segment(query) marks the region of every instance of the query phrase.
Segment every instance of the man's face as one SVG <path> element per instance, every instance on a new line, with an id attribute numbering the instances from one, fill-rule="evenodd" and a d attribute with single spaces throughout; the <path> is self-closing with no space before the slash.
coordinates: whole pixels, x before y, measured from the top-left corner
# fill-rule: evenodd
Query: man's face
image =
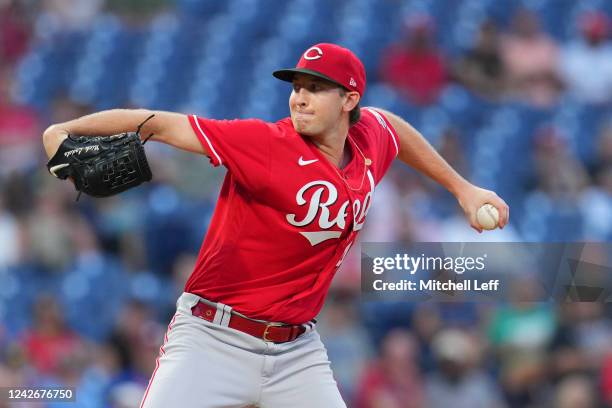
<path id="1" fill-rule="evenodd" d="M 289 99 L 289 104 L 292 122 L 296 131 L 301 134 L 307 136 L 316 136 L 321 135 L 338 126 L 346 99 L 346 95 L 341 90 L 338 85 L 317 77 L 311 75 L 298 73 L 294 76 L 293 83 L 293 89 Z"/>

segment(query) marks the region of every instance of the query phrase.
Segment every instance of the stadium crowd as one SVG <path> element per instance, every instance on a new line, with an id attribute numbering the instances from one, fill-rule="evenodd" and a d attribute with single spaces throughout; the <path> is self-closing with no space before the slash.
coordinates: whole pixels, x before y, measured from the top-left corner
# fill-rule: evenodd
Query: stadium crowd
<path id="1" fill-rule="evenodd" d="M 153 144 L 146 145 L 154 174 L 153 182 L 111 199 L 76 198 L 72 184 L 62 183 L 47 174 L 40 136 L 47 125 L 95 111 L 95 107 L 59 91 L 43 106 L 23 102 L 17 72 L 31 50 L 46 42 L 60 41 L 62 31 L 87 30 L 102 11 L 120 16 L 124 24 L 141 29 L 159 12 L 177 12 L 189 1 L 50 1 L 0 0 L 0 386 L 75 386 L 78 407 L 138 407 L 176 301 L 192 268 L 214 206 L 222 172 L 208 169 L 208 160 Z M 467 225 L 450 195 L 408 169 L 396 165 L 378 190 L 361 241 L 568 241 L 581 240 L 608 241 L 612 239 L 612 28 L 608 12 L 597 8 L 578 12 L 571 22 L 576 28 L 571 36 L 562 40 L 544 29 L 540 15 L 517 2 L 510 19 L 482 18 L 468 45 L 459 52 L 447 50 L 439 39 L 443 28 L 434 17 L 421 12 L 402 17 L 398 38 L 381 49 L 377 65 L 368 71 L 369 86 L 405 107 L 408 116 L 452 107 L 453 94 L 466 96 L 477 108 L 431 133 L 421 129 L 447 160 L 466 177 L 479 179 L 483 159 L 502 162 L 497 186 L 512 208 L 511 224 L 506 229 L 477 236 Z M 340 388 L 350 408 L 440 408 L 445 407 L 598 408 L 612 405 L 612 310 L 609 303 L 424 303 L 361 303 L 359 253 L 355 248 L 337 275 L 318 325 Z M 514 126 L 522 140 L 499 146 L 505 158 L 488 156 L 480 150 L 478 136 L 487 137 L 487 127 Z M 519 114 L 513 119 L 488 122 L 490 112 L 500 112 L 509 106 Z M 588 128 L 575 130 L 563 127 L 565 117 L 575 115 Z M 549 217 L 535 221 L 533 207 Z M 0 407 L 28 406 L 0 401 Z M 531 121 L 527 128 L 511 121 Z M 56 37 L 48 39 L 50 26 Z"/>

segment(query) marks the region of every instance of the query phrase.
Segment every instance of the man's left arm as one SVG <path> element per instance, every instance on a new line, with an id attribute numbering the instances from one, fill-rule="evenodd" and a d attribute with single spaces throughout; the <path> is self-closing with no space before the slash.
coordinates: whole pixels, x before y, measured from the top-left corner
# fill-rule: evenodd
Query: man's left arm
<path id="1" fill-rule="evenodd" d="M 419 132 L 403 119 L 393 113 L 377 108 L 385 116 L 395 130 L 400 143 L 398 159 L 436 181 L 455 196 L 466 215 L 472 227 L 479 232 L 482 232 L 482 228 L 478 223 L 476 219 L 477 210 L 485 203 L 489 203 L 496 207 L 499 213 L 499 227 L 503 228 L 509 221 L 509 206 L 495 192 L 480 188 L 472 184 L 456 172 L 438 153 Z"/>

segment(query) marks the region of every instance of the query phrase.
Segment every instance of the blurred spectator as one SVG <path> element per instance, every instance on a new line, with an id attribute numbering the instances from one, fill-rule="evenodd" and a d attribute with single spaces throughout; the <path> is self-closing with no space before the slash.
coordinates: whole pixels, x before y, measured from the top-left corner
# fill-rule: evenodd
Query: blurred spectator
<path id="1" fill-rule="evenodd" d="M 494 311 L 489 328 L 489 339 L 498 359 L 500 371 L 500 381 L 511 406 L 529 406 L 541 400 L 547 378 L 546 349 L 552 340 L 556 327 L 556 320 L 555 315 L 549 306 L 543 303 L 535 303 L 535 299 L 541 299 L 537 283 L 532 279 L 525 277 L 514 281 L 510 290 L 511 294 L 512 304 Z"/>
<path id="2" fill-rule="evenodd" d="M 508 81 L 507 89 L 511 97 L 536 106 L 550 106 L 557 100 L 561 87 L 557 74 L 558 54 L 558 47 L 552 38 L 540 29 L 539 21 L 536 15 L 525 9 L 520 9 L 515 15 L 512 22 L 512 30 L 502 39 L 502 58 Z"/>
<path id="3" fill-rule="evenodd" d="M 372 211 L 379 211 L 385 208 L 392 212 L 395 207 L 396 211 L 387 215 L 391 222 L 392 226 L 387 226 L 393 231 L 394 241 L 422 241 L 426 242 L 435 241 L 439 234 L 439 215 L 435 212 L 436 206 L 434 196 L 439 191 L 434 191 L 432 185 L 414 171 L 404 166 L 395 165 L 390 171 L 385 182 L 395 184 L 393 189 L 397 192 L 390 191 L 388 192 L 399 195 L 395 203 L 376 202 L 383 205 Z M 368 221 L 365 226 L 373 225 Z M 375 228 L 383 228 L 383 224 Z M 405 206 L 404 203 L 411 203 Z"/>
<path id="4" fill-rule="evenodd" d="M 413 328 L 414 334 L 419 344 L 419 364 L 423 372 L 428 373 L 434 369 L 436 363 L 434 353 L 432 349 L 433 339 L 442 328 L 444 324 L 441 318 L 439 308 L 437 305 L 430 303 L 425 303 L 418 306 L 412 315 L 411 327 Z"/>
<path id="5" fill-rule="evenodd" d="M 26 354 L 23 347 L 19 344 L 14 342 L 8 344 L 0 350 L 0 387 L 15 387 L 33 385 L 36 379 L 36 373 L 28 363 Z M 1 402 L 0 400 L 0 407 L 4 407 Z"/>
<path id="6" fill-rule="evenodd" d="M 576 202 L 579 194 L 589 181 L 587 171 L 581 162 L 577 160 L 575 153 L 569 146 L 560 129 L 553 126 L 544 125 L 536 131 L 534 138 L 534 151 L 535 175 L 537 179 L 537 188 L 554 198 L 570 203 Z"/>
<path id="7" fill-rule="evenodd" d="M 107 399 L 107 393 L 112 383 L 118 376 L 119 365 L 116 351 L 103 344 L 101 345 L 96 345 L 89 350 L 88 361 L 88 366 L 84 368 L 80 376 L 80 382 L 76 392 L 78 401 L 80 406 L 89 407 L 104 407 Z"/>
<path id="8" fill-rule="evenodd" d="M 558 127 L 543 125 L 535 132 L 532 152 L 534 158 L 526 165 L 532 165 L 534 178 L 533 191 L 528 194 L 524 204 L 525 212 L 521 227 L 524 238 L 531 240 L 544 240 L 559 241 L 561 236 L 566 240 L 578 240 L 583 239 L 584 220 L 582 216 L 580 207 L 583 193 L 590 180 L 584 165 L 577 159 L 576 152 L 570 146 L 568 142 Z"/>
<path id="9" fill-rule="evenodd" d="M 560 323 L 550 345 L 550 366 L 551 380 L 557 382 L 576 374 L 595 374 L 602 362 L 612 351 L 612 345 L 610 341 L 612 337 L 612 325 L 609 319 L 605 318 L 602 304 L 593 302 L 568 302 L 560 306 Z"/>
<path id="10" fill-rule="evenodd" d="M 583 376 L 573 376 L 564 380 L 556 387 L 553 405 L 556 408 L 596 408 L 600 407 L 594 386 L 590 378 Z"/>
<path id="11" fill-rule="evenodd" d="M 104 250 L 113 254 L 119 254 L 124 262 L 127 269 L 135 271 L 142 270 L 146 267 L 145 251 L 142 233 L 144 212 L 143 198 L 125 195 L 112 197 L 102 200 L 92 200 L 89 204 L 91 208 L 92 223 Z"/>
<path id="12" fill-rule="evenodd" d="M 604 304 L 597 302 L 576 302 L 565 305 L 565 314 L 570 324 L 565 326 L 566 335 L 573 340 L 575 345 L 580 349 L 583 355 L 583 363 L 590 369 L 596 369 L 607 355 L 612 352 L 612 322 L 605 315 Z M 608 260 L 602 258 L 597 264 L 604 263 Z M 595 279 L 590 279 L 589 282 L 596 284 Z"/>
<path id="13" fill-rule="evenodd" d="M 380 66 L 380 78 L 413 103 L 419 105 L 427 105 L 436 102 L 440 93 L 446 84 L 446 73 L 447 69 L 442 55 L 435 45 L 434 26 L 432 20 L 427 16 L 413 16 L 406 23 L 403 36 L 398 43 L 392 45 L 384 51 Z"/>
<path id="14" fill-rule="evenodd" d="M 16 0 L 2 0 L 0 3 L 0 67 L 7 65 L 13 65 L 26 51 L 29 43 L 31 28 L 24 9 L 24 2 Z"/>
<path id="15" fill-rule="evenodd" d="M 551 342 L 549 353 L 550 353 L 550 379 L 555 383 L 571 375 L 586 373 L 588 369 L 588 363 L 583 352 L 579 346 L 577 337 L 572 324 L 574 303 L 568 303 L 560 306 L 560 324 Z"/>
<path id="16" fill-rule="evenodd" d="M 589 165 L 589 170 L 594 183 L 588 186 L 583 193 L 580 201 L 581 213 L 584 220 L 585 228 L 585 239 L 589 240 L 604 241 L 612 240 L 612 124 L 606 124 L 602 129 L 596 148 L 596 156 L 593 161 Z"/>
<path id="17" fill-rule="evenodd" d="M 34 200 L 35 193 L 34 189 L 36 184 L 34 180 L 36 174 L 42 174 L 47 170 L 42 168 L 36 173 L 25 173 L 14 170 L 5 177 L 0 176 L 1 187 L 3 204 L 7 211 L 14 215 L 21 223 L 32 210 L 34 206 Z"/>
<path id="18" fill-rule="evenodd" d="M 460 174 L 470 174 L 470 170 L 469 165 L 465 156 L 465 149 L 461 139 L 459 130 L 455 127 L 449 126 L 443 130 L 438 141 L 436 148 L 441 156 Z"/>
<path id="19" fill-rule="evenodd" d="M 145 391 L 146 383 L 139 377 L 135 377 L 130 370 L 123 370 L 118 350 L 109 343 L 104 343 L 94 348 L 90 360 L 90 364 L 81 376 L 81 382 L 76 390 L 77 399 L 81 406 L 88 407 L 137 407 Z M 135 397 L 139 400 L 134 402 Z"/>
<path id="20" fill-rule="evenodd" d="M 9 339 L 8 334 L 4 327 L 2 322 L 0 322 L 0 387 L 21 386 L 31 383 L 32 376 L 32 371 L 28 364 L 24 349 L 19 343 Z M 0 407 L 4 407 L 1 400 Z"/>
<path id="21" fill-rule="evenodd" d="M 438 370 L 427 379 L 427 408 L 444 408 L 448 407 L 461 408 L 490 408 L 505 407 L 503 400 L 495 384 L 483 371 L 478 368 L 480 358 L 478 351 L 478 340 L 457 329 L 445 329 L 436 335 L 433 341 L 432 347 L 438 363 Z"/>
<path id="22" fill-rule="evenodd" d="M 569 92 L 579 100 L 583 102 L 595 104 L 602 104 L 612 100 L 612 44 L 609 40 L 610 28 L 610 19 L 602 12 L 590 12 L 580 17 L 578 26 L 582 37 L 571 42 L 563 47 L 560 60 L 560 72 Z"/>
<path id="23" fill-rule="evenodd" d="M 119 313 L 117 324 L 109 339 L 109 343 L 118 350 L 123 374 L 126 380 L 145 384 L 153 370 L 159 347 L 162 342 L 164 334 L 162 326 L 153 319 L 153 311 L 145 304 L 136 300 L 130 300 Z"/>
<path id="24" fill-rule="evenodd" d="M 589 187 L 581 196 L 580 205 L 581 214 L 584 220 L 584 231 L 586 240 L 607 241 L 612 240 L 612 165 L 600 170 L 595 177 L 596 184 Z"/>
<path id="25" fill-rule="evenodd" d="M 80 388 L 81 384 L 84 379 L 84 373 L 89 363 L 89 349 L 85 343 L 80 341 L 73 349 L 70 353 L 66 354 L 59 362 L 54 376 L 42 379 L 42 384 L 56 384 L 68 387 Z"/>
<path id="26" fill-rule="evenodd" d="M 71 261 L 77 246 L 81 244 L 75 237 L 84 229 L 90 229 L 89 225 L 84 222 L 77 213 L 68 211 L 69 207 L 65 196 L 59 194 L 59 190 L 54 190 L 52 194 L 50 186 L 39 186 L 38 195 L 35 199 L 35 208 L 27 215 L 24 225 L 24 244 L 26 260 L 50 272 L 62 273 Z"/>
<path id="27" fill-rule="evenodd" d="M 504 68 L 501 57 L 500 48 L 500 43 L 497 27 L 493 21 L 487 21 L 480 26 L 475 46 L 464 55 L 453 68 L 453 74 L 465 87 L 486 98 L 494 100 L 498 99 L 505 91 Z"/>
<path id="28" fill-rule="evenodd" d="M 601 369 L 601 384 L 600 384 L 604 401 L 610 406 L 612 406 L 612 353 L 609 353 L 603 361 Z"/>
<path id="29" fill-rule="evenodd" d="M 14 170 L 24 170 L 38 164 L 38 159 L 41 149 L 40 144 L 41 127 L 37 112 L 32 108 L 14 103 L 11 94 L 13 83 L 14 68 L 6 66 L 0 66 L 0 175 L 9 173 Z"/>
<path id="30" fill-rule="evenodd" d="M 601 128 L 596 145 L 596 149 L 595 156 L 592 163 L 589 163 L 590 167 L 590 171 L 592 175 L 596 176 L 600 171 L 604 171 L 612 166 L 612 121 L 609 121 L 609 123 L 605 123 Z"/>
<path id="31" fill-rule="evenodd" d="M 66 32 L 83 30 L 91 26 L 92 21 L 99 13 L 104 5 L 105 0 L 89 0 L 85 1 L 79 0 L 43 0 L 43 10 L 39 16 L 43 19 L 38 22 L 44 21 L 44 31 L 42 31 L 39 24 L 39 35 L 45 37 L 50 33 L 58 31 Z"/>
<path id="32" fill-rule="evenodd" d="M 355 307 L 358 300 L 355 292 L 344 289 L 335 289 L 327 296 L 325 312 L 317 325 L 317 329 L 324 340 L 335 378 L 343 397 L 350 407 L 354 398 L 357 381 L 362 374 L 365 363 L 369 358 L 371 353 L 367 333 L 357 318 Z"/>
<path id="33" fill-rule="evenodd" d="M 395 329 L 388 333 L 382 343 L 379 359 L 370 364 L 360 382 L 356 406 L 360 408 L 416 408 L 425 407 L 423 383 L 420 374 L 417 362 L 417 344 L 413 336 L 408 332 L 401 329 Z"/>
<path id="34" fill-rule="evenodd" d="M 34 306 L 34 323 L 32 328 L 23 335 L 22 342 L 29 360 L 39 373 L 54 376 L 69 376 L 71 372 L 70 366 L 72 359 L 83 346 L 83 342 L 76 333 L 72 332 L 66 325 L 61 308 L 56 299 L 50 295 L 45 295 L 38 298 Z"/>
<path id="35" fill-rule="evenodd" d="M 0 241 L 2 244 L 0 247 L 0 269 L 9 265 L 13 265 L 18 261 L 22 249 L 21 246 L 21 236 L 18 221 L 11 213 L 6 210 L 4 203 L 4 197 L 0 194 Z"/>

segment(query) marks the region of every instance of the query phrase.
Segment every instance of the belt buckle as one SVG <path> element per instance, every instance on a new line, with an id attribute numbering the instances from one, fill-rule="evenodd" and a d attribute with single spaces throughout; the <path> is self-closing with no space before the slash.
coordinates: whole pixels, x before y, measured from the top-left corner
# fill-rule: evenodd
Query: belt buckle
<path id="1" fill-rule="evenodd" d="M 272 327 L 281 327 L 285 325 L 282 323 L 270 322 L 266 324 L 266 325 L 262 338 L 264 341 L 273 342 L 273 340 L 269 339 L 268 340 L 269 329 Z"/>

